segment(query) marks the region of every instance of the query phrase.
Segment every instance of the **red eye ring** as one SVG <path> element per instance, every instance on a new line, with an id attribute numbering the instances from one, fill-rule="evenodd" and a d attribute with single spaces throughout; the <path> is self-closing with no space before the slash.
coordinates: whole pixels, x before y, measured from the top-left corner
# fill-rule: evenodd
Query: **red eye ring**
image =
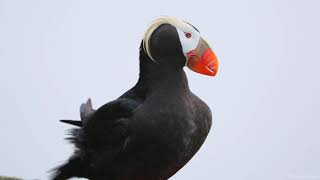
<path id="1" fill-rule="evenodd" d="M 192 34 L 191 36 L 191 33 L 185 33 L 185 35 L 187 38 L 191 38 Z"/>

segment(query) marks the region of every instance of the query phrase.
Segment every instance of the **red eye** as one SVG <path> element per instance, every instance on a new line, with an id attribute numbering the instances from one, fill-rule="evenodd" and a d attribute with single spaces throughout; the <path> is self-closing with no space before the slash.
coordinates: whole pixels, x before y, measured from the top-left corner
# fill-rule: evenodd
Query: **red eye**
<path id="1" fill-rule="evenodd" d="M 191 36 L 191 33 L 185 33 L 185 35 L 187 38 L 191 38 L 192 34 Z"/>

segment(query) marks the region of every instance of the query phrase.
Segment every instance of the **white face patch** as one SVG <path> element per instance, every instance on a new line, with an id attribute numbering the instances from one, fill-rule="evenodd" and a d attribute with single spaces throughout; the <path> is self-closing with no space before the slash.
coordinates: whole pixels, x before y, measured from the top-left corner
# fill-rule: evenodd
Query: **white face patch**
<path id="1" fill-rule="evenodd" d="M 180 27 L 176 27 L 179 37 L 183 52 L 186 57 L 187 55 L 187 53 L 197 48 L 198 45 L 200 40 L 200 33 L 196 30 L 190 25 L 186 23 L 184 25 Z"/>

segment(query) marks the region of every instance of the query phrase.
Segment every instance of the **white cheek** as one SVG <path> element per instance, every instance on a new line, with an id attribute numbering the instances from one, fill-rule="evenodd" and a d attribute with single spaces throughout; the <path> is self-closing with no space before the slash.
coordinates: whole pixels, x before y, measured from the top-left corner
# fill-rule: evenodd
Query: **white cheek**
<path id="1" fill-rule="evenodd" d="M 192 50 L 196 49 L 197 45 L 198 46 L 200 38 L 200 34 L 196 31 L 195 30 L 191 32 L 191 36 L 192 37 L 188 38 L 185 36 L 185 32 L 184 32 L 177 28 L 177 30 L 180 40 L 182 47 L 183 52 L 185 55 Z"/>

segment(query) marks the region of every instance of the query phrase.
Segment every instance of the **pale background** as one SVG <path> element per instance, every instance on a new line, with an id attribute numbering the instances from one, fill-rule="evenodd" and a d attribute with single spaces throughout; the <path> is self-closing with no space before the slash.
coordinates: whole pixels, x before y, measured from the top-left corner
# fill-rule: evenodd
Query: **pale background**
<path id="1" fill-rule="evenodd" d="M 0 0 L 0 169 L 0 174 L 18 176 L 27 179 L 37 178 L 48 179 L 48 170 L 62 162 L 72 153 L 72 146 L 63 140 L 70 126 L 57 122 L 61 118 L 79 118 L 78 106 L 89 97 L 93 98 L 94 107 L 98 107 L 107 102 L 116 98 L 135 84 L 138 76 L 138 47 L 144 31 L 151 20 L 159 15 L 172 15 L 180 17 L 195 25 L 212 46 L 220 60 L 220 72 L 216 78 L 205 77 L 187 70 L 191 89 L 210 106 L 214 114 L 214 126 L 205 144 L 188 165 L 171 179 L 176 180 L 234 180 L 253 180 L 320 179 L 320 53 L 320 1 L 314 0 L 234 1 L 225 0 L 221 1 L 175 1 L 167 0 L 149 1 L 82 1 L 78 0 L 30 1 Z"/>

